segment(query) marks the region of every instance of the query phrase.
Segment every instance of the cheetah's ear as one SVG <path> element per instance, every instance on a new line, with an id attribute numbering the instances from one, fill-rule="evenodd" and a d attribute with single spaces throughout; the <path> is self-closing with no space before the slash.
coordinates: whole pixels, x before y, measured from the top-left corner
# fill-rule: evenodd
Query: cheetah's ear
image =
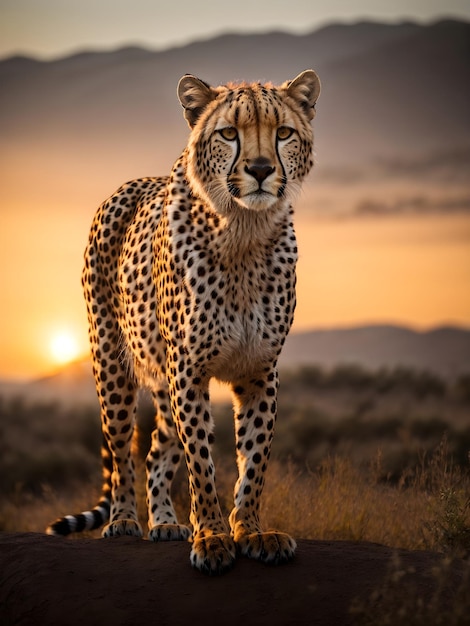
<path id="1" fill-rule="evenodd" d="M 295 79 L 284 84 L 288 95 L 298 102 L 302 107 L 310 121 L 315 115 L 315 105 L 320 93 L 320 81 L 316 73 L 312 70 L 306 70 L 298 75 Z"/>
<path id="2" fill-rule="evenodd" d="M 215 91 L 206 83 L 192 75 L 188 74 L 180 79 L 177 90 L 179 100 L 184 109 L 184 116 L 191 128 L 193 128 L 202 112 L 205 108 L 216 96 Z"/>

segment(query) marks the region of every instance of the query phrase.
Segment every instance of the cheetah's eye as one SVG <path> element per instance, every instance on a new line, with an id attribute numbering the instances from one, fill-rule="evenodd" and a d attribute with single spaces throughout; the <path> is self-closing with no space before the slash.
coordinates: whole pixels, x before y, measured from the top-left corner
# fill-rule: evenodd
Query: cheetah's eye
<path id="1" fill-rule="evenodd" d="M 223 128 L 218 131 L 223 138 L 228 141 L 233 141 L 237 138 L 238 134 L 236 128 L 232 127 L 225 127 L 227 128 Z"/>
<path id="2" fill-rule="evenodd" d="M 290 128 L 286 126 L 282 126 L 277 129 L 277 139 L 280 140 L 287 140 L 294 133 L 294 129 Z"/>

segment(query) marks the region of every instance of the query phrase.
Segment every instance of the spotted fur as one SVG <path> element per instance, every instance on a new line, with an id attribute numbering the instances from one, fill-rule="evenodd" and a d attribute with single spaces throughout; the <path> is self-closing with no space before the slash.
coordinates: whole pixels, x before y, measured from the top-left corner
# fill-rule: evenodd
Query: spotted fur
<path id="1" fill-rule="evenodd" d="M 103 537 L 143 534 L 137 518 L 134 485 L 135 472 L 131 449 L 138 387 L 150 387 L 156 410 L 156 425 L 146 463 L 150 540 L 192 540 L 191 564 L 209 574 L 221 573 L 232 567 L 237 552 L 267 563 L 283 563 L 294 556 L 296 542 L 283 532 L 261 530 L 259 506 L 276 418 L 278 381 L 277 360 L 294 316 L 297 249 L 291 203 L 312 165 L 313 136 L 310 123 L 320 88 L 316 74 L 310 69 L 284 85 L 234 84 L 213 88 L 191 75 L 184 76 L 178 85 L 178 95 L 191 130 L 188 144 L 168 177 L 139 179 L 124 185 L 100 207 L 93 222 L 85 255 L 83 285 L 88 311 L 91 350 L 102 419 L 104 482 L 102 499 L 92 511 L 62 518 L 48 526 L 49 534 L 62 534 L 104 526 Z M 233 506 L 227 525 L 219 507 L 211 449 L 213 427 L 208 390 L 211 377 L 230 384 L 233 394 L 238 473 Z M 172 479 L 183 455 L 188 466 L 192 530 L 178 522 L 170 496 Z"/>

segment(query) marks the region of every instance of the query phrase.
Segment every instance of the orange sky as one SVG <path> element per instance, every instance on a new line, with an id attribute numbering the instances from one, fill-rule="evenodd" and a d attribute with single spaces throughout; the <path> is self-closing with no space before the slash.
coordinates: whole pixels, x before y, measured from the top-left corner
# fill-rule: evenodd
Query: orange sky
<path id="1" fill-rule="evenodd" d="M 470 216 L 458 216 L 357 218 L 341 221 L 308 222 L 299 226 L 298 234 L 301 257 L 299 265 L 299 307 L 296 329 L 314 326 L 342 326 L 381 322 L 399 323 L 422 329 L 446 323 L 470 326 Z"/>
<path id="2" fill-rule="evenodd" d="M 423 329 L 446 323 L 470 327 L 470 215 L 331 219 L 308 216 L 305 198 L 298 213 L 297 227 L 300 255 L 298 270 L 298 302 L 294 330 L 385 322 L 400 323 Z M 88 352 L 85 306 L 82 297 L 80 282 L 82 256 L 95 206 L 78 210 L 71 200 L 70 206 L 37 206 L 34 211 L 18 202 L 14 210 L 1 214 L 0 248 L 2 307 L 2 325 L 0 329 L 0 378 L 36 377 L 50 371 L 56 366 L 50 344 L 58 331 L 69 331 L 76 339 L 82 352 Z"/>

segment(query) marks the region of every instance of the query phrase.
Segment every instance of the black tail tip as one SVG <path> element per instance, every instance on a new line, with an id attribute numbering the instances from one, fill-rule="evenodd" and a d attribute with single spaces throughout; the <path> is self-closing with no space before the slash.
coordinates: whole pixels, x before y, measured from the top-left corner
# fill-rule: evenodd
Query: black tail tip
<path id="1" fill-rule="evenodd" d="M 65 536 L 69 535 L 72 531 L 69 524 L 68 520 L 64 518 L 60 518 L 54 522 L 49 525 L 46 530 L 46 534 L 53 536 Z"/>

